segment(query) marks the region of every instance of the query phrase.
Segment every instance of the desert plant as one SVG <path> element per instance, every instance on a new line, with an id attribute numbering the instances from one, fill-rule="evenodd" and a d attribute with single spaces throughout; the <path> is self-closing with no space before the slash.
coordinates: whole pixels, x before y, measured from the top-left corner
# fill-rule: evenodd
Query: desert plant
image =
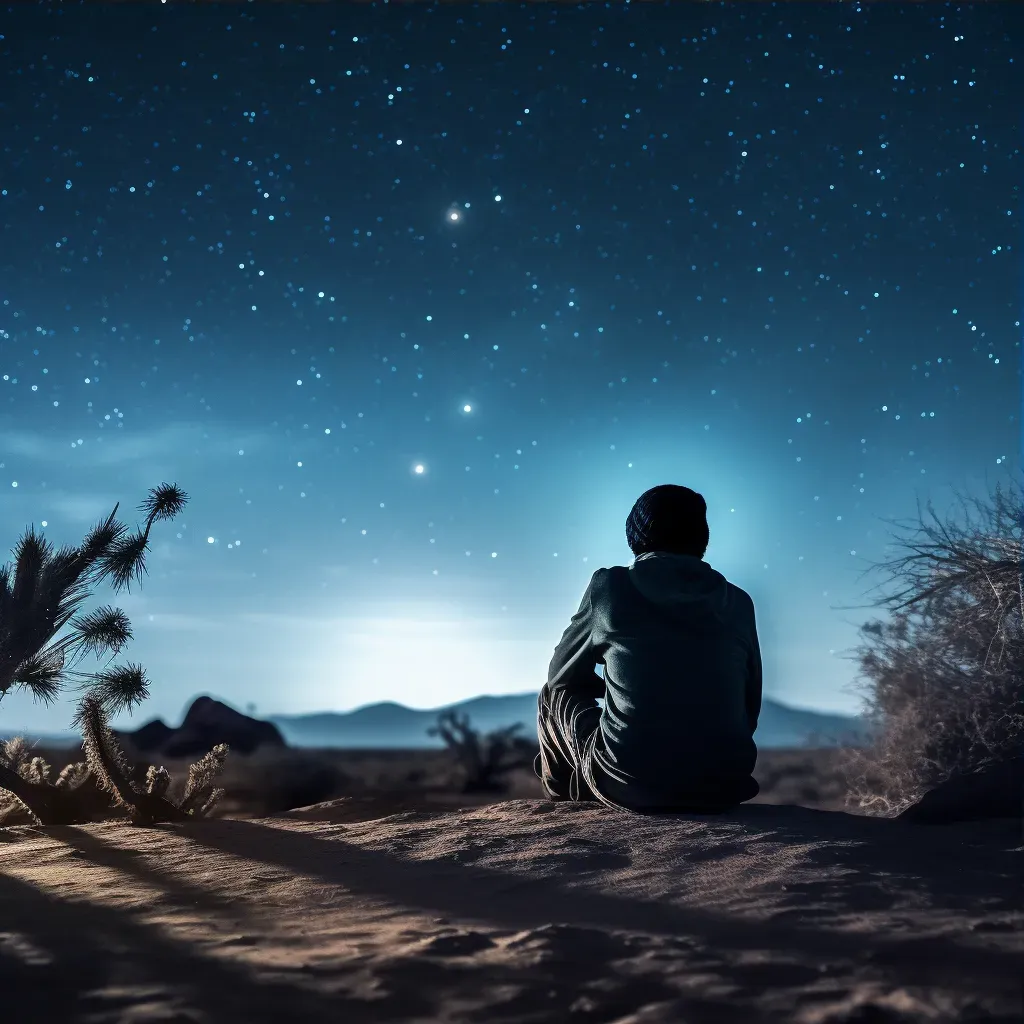
<path id="1" fill-rule="evenodd" d="M 134 781 L 123 752 L 109 727 L 100 700 L 88 694 L 83 700 L 76 720 L 82 731 L 87 765 L 99 788 L 110 795 L 115 806 L 124 810 L 136 822 L 148 824 L 163 821 L 183 820 L 207 815 L 223 793 L 212 785 L 223 769 L 228 749 L 227 744 L 219 744 L 190 767 L 183 795 L 180 800 L 172 800 L 169 795 L 170 775 L 166 768 L 149 766 L 142 785 Z"/>
<path id="2" fill-rule="evenodd" d="M 929 501 L 930 522 L 919 511 L 913 537 L 896 537 L 905 552 L 875 568 L 888 571 L 902 586 L 876 603 L 892 612 L 889 621 L 873 620 L 861 626 L 862 643 L 856 650 L 873 743 L 846 755 L 851 803 L 872 813 L 897 814 L 953 774 L 967 774 L 987 765 L 1020 756 L 1024 741 L 1024 596 L 1021 572 L 1021 526 L 1024 510 L 1019 497 L 997 488 L 988 502 L 972 501 L 980 520 L 940 521 Z"/>
<path id="3" fill-rule="evenodd" d="M 142 825 L 206 816 L 223 793 L 212 784 L 223 769 L 227 746 L 220 744 L 191 767 L 182 797 L 176 800 L 169 797 L 170 776 L 165 767 L 148 766 L 143 780 L 129 766 L 110 729 L 98 700 L 90 694 L 82 700 L 76 722 L 82 732 L 85 761 L 67 765 L 53 782 L 51 766 L 40 756 L 30 756 L 30 749 L 20 737 L 0 745 L 0 762 L 18 776 L 9 780 L 10 800 L 0 808 L 0 821 L 21 809 L 37 822 L 45 824 L 67 824 L 107 817 L 121 812 Z"/>
<path id="4" fill-rule="evenodd" d="M 18 542 L 13 563 L 0 566 L 0 700 L 14 687 L 28 689 L 36 699 L 50 704 L 73 679 L 81 693 L 76 720 L 82 727 L 86 762 L 51 782 L 46 762 L 27 760 L 26 746 L 8 743 L 0 753 L 0 789 L 11 794 L 42 822 L 88 820 L 96 812 L 90 789 L 103 788 L 116 803 L 140 820 L 157 820 L 154 815 L 188 815 L 205 808 L 212 794 L 211 770 L 223 761 L 224 753 L 213 752 L 196 765 L 197 777 L 181 806 L 170 804 L 158 790 L 165 784 L 157 769 L 150 789 L 133 787 L 108 726 L 109 716 L 135 708 L 148 695 L 149 683 L 142 666 L 129 663 L 89 673 L 73 669 L 86 654 L 116 656 L 132 637 L 130 622 L 122 610 L 107 606 L 79 616 L 80 606 L 98 584 L 108 579 L 115 593 L 142 579 L 151 528 L 156 521 L 173 519 L 189 499 L 177 485 L 164 484 L 151 490 L 139 509 L 146 515 L 145 526 L 132 531 L 115 518 L 119 505 L 87 535 L 80 547 L 65 546 L 57 550 L 31 526 Z"/>
<path id="5" fill-rule="evenodd" d="M 74 820 L 85 811 L 90 818 L 101 817 L 104 807 L 110 803 L 92 787 L 82 788 L 88 779 L 88 767 L 82 762 L 67 765 L 54 780 L 52 767 L 43 757 L 32 754 L 31 749 L 21 736 L 0 743 L 0 764 L 16 774 L 17 781 L 9 781 L 9 788 L 0 791 L 0 825 L 26 813 L 31 820 L 38 822 L 64 823 Z"/>
<path id="6" fill-rule="evenodd" d="M 454 710 L 448 710 L 440 713 L 436 725 L 428 729 L 428 734 L 442 738 L 464 774 L 463 792 L 504 792 L 508 789 L 507 774 L 516 769 L 532 765 L 536 752 L 536 747 L 523 737 L 516 735 L 522 727 L 520 723 L 494 730 L 484 736 L 471 727 L 468 716 L 460 714 Z"/>
<path id="7" fill-rule="evenodd" d="M 226 787 L 228 798 L 242 802 L 248 809 L 261 815 L 271 814 L 328 801 L 351 791 L 353 782 L 333 762 L 331 758 L 319 751 L 299 750 L 276 750 L 272 748 L 247 759 L 243 776 L 230 780 Z"/>

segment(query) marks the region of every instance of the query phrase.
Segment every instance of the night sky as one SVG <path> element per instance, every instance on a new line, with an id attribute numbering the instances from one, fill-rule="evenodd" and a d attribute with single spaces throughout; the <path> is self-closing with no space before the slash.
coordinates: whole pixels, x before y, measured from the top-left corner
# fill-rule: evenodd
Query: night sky
<path id="1" fill-rule="evenodd" d="M 684 483 L 706 495 L 711 535 L 706 560 L 755 598 L 767 695 L 796 705 L 854 710 L 856 624 L 874 616 L 868 605 L 891 527 L 929 499 L 948 512 L 954 487 L 975 496 L 1020 477 L 1020 71 L 1024 13 L 1016 4 L 354 5 L 141 3 L 9 5 L 0 20 L 0 523 L 5 554 L 31 522 L 56 543 L 75 543 L 118 501 L 130 524 L 149 487 L 176 481 L 191 497 L 181 517 L 156 526 L 144 585 L 116 598 L 104 587 L 85 608 L 113 602 L 131 615 L 136 640 L 120 658 L 145 664 L 154 694 L 134 718 L 177 717 L 195 692 L 209 692 L 261 714 L 349 708 L 384 699 L 428 708 L 477 694 L 537 690 L 554 646 L 596 568 L 630 562 L 623 524 L 638 493 L 660 482 Z M 5 698 L 0 729 L 63 729 L 71 710 Z"/>

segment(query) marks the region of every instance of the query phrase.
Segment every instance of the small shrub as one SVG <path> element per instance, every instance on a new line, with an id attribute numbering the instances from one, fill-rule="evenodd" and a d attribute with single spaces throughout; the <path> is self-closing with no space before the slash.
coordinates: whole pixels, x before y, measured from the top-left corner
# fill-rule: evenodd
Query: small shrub
<path id="1" fill-rule="evenodd" d="M 320 754 L 301 751 L 274 752 L 248 767 L 247 781 L 262 813 L 270 814 L 321 803 L 335 798 L 349 790 L 350 780 L 331 761 Z"/>
<path id="2" fill-rule="evenodd" d="M 483 736 L 471 727 L 468 717 L 450 709 L 440 714 L 436 725 L 428 730 L 428 734 L 441 737 L 454 756 L 464 775 L 463 791 L 467 793 L 478 792 L 505 792 L 508 788 L 507 774 L 511 771 L 531 765 L 537 752 L 536 746 L 517 734 L 521 728 L 521 723 L 495 730 Z"/>

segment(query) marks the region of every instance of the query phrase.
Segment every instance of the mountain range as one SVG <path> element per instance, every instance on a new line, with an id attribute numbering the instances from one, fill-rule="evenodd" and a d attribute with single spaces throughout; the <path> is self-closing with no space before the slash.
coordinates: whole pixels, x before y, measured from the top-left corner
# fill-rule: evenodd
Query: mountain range
<path id="1" fill-rule="evenodd" d="M 434 725 L 440 712 L 453 710 L 468 717 L 471 725 L 483 733 L 520 722 L 524 735 L 532 735 L 536 729 L 537 693 L 529 692 L 520 694 L 477 697 L 435 709 L 421 710 L 390 702 L 372 704 L 344 713 L 329 712 L 300 715 L 275 715 L 268 717 L 278 728 L 290 746 L 349 748 L 430 748 L 444 746 L 441 740 L 428 735 L 427 730 Z M 761 748 L 781 748 L 836 745 L 840 741 L 863 742 L 867 731 L 864 722 L 857 717 L 795 708 L 766 698 L 763 703 L 755 740 Z"/>
<path id="2" fill-rule="evenodd" d="M 427 749 L 443 747 L 443 741 L 427 733 L 442 711 L 452 710 L 468 717 L 472 727 L 485 732 L 519 723 L 525 736 L 532 736 L 536 727 L 537 693 L 478 697 L 432 709 L 415 709 L 393 702 L 374 703 L 346 712 L 325 712 L 296 715 L 271 715 L 266 719 L 278 727 L 288 746 L 311 748 L 386 749 Z M 856 744 L 863 742 L 867 734 L 866 724 L 859 717 L 795 708 L 767 698 L 763 702 L 755 739 L 760 748 L 786 748 L 836 745 L 841 742 Z M 36 735 L 30 738 L 45 746 L 67 746 L 79 743 L 81 737 L 71 731 L 58 734 Z"/>

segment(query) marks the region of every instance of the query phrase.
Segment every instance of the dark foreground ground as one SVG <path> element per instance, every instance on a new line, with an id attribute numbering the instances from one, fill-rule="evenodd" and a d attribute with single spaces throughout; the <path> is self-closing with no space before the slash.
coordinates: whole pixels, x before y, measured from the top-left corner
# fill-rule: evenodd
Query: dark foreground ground
<path id="1" fill-rule="evenodd" d="M 141 828 L 117 821 L 70 827 L 0 829 L 0 983 L 6 1015 L 19 1024 L 268 1024 L 296 1020 L 311 1024 L 769 1024 L 1019 1024 L 1023 1019 L 1024 914 L 1020 900 L 1021 835 L 1014 821 L 931 827 L 786 805 L 747 805 L 727 815 L 642 817 L 597 806 L 520 798 L 447 810 L 422 800 L 369 797 L 336 800 L 299 812 Z"/>
<path id="2" fill-rule="evenodd" d="M 1024 836 L 1014 820 L 926 827 L 846 813 L 836 751 L 765 752 L 758 769 L 763 795 L 728 815 L 643 817 L 592 805 L 539 800 L 536 780 L 522 771 L 506 795 L 463 796 L 455 767 L 444 752 L 288 752 L 229 760 L 221 819 L 142 828 L 115 820 L 81 826 L 0 828 L 0 990 L 6 1015 L 18 1024 L 266 1024 L 295 1020 L 313 1024 L 836 1024 L 1020 1024 L 1024 1019 L 1024 911 L 1021 903 Z"/>

